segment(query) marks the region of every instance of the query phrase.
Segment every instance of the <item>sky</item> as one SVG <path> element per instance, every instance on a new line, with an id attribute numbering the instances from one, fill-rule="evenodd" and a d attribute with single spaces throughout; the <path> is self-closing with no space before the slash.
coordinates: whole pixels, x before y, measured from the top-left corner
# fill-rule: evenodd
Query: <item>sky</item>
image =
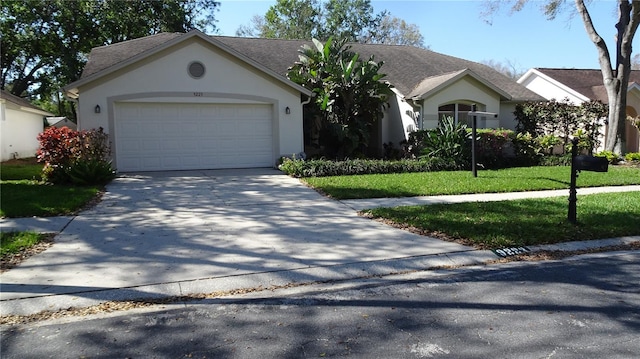
<path id="1" fill-rule="evenodd" d="M 569 0 L 566 11 L 553 20 L 547 20 L 540 8 L 544 2 L 537 0 L 530 1 L 521 12 L 510 13 L 507 6 L 489 18 L 491 24 L 486 23 L 487 18 L 480 15 L 483 10 L 483 1 L 439 0 L 417 0 L 381 1 L 371 0 L 375 13 L 386 10 L 392 15 L 418 26 L 430 50 L 441 53 L 477 62 L 492 61 L 509 65 L 522 73 L 532 67 L 599 69 L 598 52 L 588 37 L 581 19 L 575 12 L 573 2 Z M 216 13 L 218 35 L 233 36 L 240 25 L 247 25 L 255 14 L 262 15 L 277 1 L 259 0 L 220 0 L 221 5 Z M 616 2 L 612 0 L 593 0 L 588 6 L 596 31 L 605 39 L 610 52 L 615 56 L 615 25 L 617 17 Z M 632 44 L 638 49 L 638 35 Z"/>

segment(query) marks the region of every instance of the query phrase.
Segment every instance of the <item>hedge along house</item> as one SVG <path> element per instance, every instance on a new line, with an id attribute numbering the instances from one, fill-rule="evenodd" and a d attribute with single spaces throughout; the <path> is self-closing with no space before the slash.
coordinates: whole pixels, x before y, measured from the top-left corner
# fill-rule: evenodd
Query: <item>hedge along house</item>
<path id="1" fill-rule="evenodd" d="M 608 98 L 603 82 L 601 70 L 589 69 L 567 69 L 545 68 L 534 68 L 527 71 L 517 82 L 523 85 L 548 100 L 554 99 L 560 101 L 567 98 L 572 104 L 578 105 L 591 100 L 597 100 L 605 104 L 609 103 Z M 630 74 L 627 96 L 627 105 L 626 110 L 627 116 L 637 118 L 640 113 L 640 70 L 632 70 Z M 640 152 L 640 134 L 630 121 L 625 121 L 626 147 L 626 152 Z M 601 142 L 601 150 L 604 146 L 604 133 Z"/>
<path id="2" fill-rule="evenodd" d="M 303 106 L 310 101 L 311 92 L 285 78 L 288 68 L 298 61 L 298 50 L 310 41 L 207 36 L 196 29 L 188 33 L 163 33 L 93 49 L 80 79 L 64 88 L 66 96 L 78 102 L 78 129 L 104 128 L 111 138 L 114 163 L 119 171 L 138 171 L 262 167 L 272 167 L 280 156 L 289 156 L 304 151 Z M 515 128 L 513 111 L 517 102 L 543 99 L 539 96 L 488 66 L 410 46 L 353 44 L 351 50 L 360 53 L 362 60 L 374 55 L 374 61 L 385 61 L 381 71 L 394 88 L 383 118 L 377 125 L 373 145 L 380 153 L 385 142 L 397 144 L 418 128 L 434 128 L 443 116 L 452 116 L 459 122 L 466 122 L 466 113 L 475 105 L 478 111 L 496 112 L 499 116 L 479 120 L 481 127 Z"/>

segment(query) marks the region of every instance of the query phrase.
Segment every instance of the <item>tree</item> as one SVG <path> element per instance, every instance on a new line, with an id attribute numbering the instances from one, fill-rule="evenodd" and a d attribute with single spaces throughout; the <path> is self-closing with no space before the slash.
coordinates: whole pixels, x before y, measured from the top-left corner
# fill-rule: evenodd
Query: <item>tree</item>
<path id="1" fill-rule="evenodd" d="M 583 0 L 575 0 L 575 7 L 578 14 L 581 18 L 588 36 L 598 51 L 598 58 L 608 99 L 608 124 L 605 145 L 605 150 L 622 153 L 626 150 L 625 141 L 625 126 L 628 83 L 631 69 L 632 47 L 632 42 L 640 22 L 640 1 L 624 0 L 617 0 L 618 17 L 615 26 L 617 33 L 615 41 L 615 59 L 613 59 L 605 41 L 595 29 L 588 9 Z M 546 0 L 544 7 L 544 11 L 548 19 L 553 20 L 563 10 L 566 4 L 566 0 Z M 489 0 L 484 3 L 489 14 L 495 12 L 500 6 L 500 0 Z M 520 11 L 528 0 L 516 0 L 512 7 L 512 11 Z"/>
<path id="2" fill-rule="evenodd" d="M 365 41 L 371 43 L 389 44 L 396 45 L 407 45 L 425 48 L 423 35 L 420 32 L 419 27 L 415 24 L 409 24 L 404 20 L 397 17 L 386 14 L 381 20 L 379 25 L 371 35 L 371 38 Z"/>
<path id="3" fill-rule="evenodd" d="M 519 68 L 512 62 L 508 60 L 504 63 L 498 61 L 492 60 L 482 60 L 481 63 L 490 67 L 510 78 L 516 80 L 520 78 L 525 72 L 520 68 Z"/>
<path id="4" fill-rule="evenodd" d="M 321 39 L 327 39 L 330 37 L 345 39 L 350 42 L 368 42 L 367 40 L 373 38 L 372 34 L 378 29 L 383 18 L 386 14 L 386 10 L 375 15 L 369 0 L 328 0 L 324 6 L 324 18 L 318 32 Z"/>
<path id="5" fill-rule="evenodd" d="M 390 85 L 381 81 L 385 75 L 379 72 L 384 62 L 375 62 L 373 56 L 365 61 L 361 60 L 358 54 L 350 51 L 350 46 L 346 45 L 347 39 L 334 40 L 331 38 L 324 43 L 316 39 L 312 40 L 313 46 L 304 45 L 299 51 L 301 60 L 289 69 L 288 76 L 291 80 L 307 88 L 315 93 L 314 101 L 309 105 L 309 112 L 306 117 L 312 144 L 325 148 L 325 155 L 340 158 L 366 153 L 373 125 L 382 118 L 386 96 L 390 90 Z"/>
<path id="6" fill-rule="evenodd" d="M 329 0 L 321 3 L 317 0 L 278 0 L 267 12 L 264 16 L 254 15 L 249 24 L 240 26 L 236 32 L 237 36 L 290 39 L 310 39 L 315 38 L 326 40 L 331 37 L 346 39 L 351 42 L 410 45 L 424 47 L 424 40 L 417 25 L 407 23 L 403 20 L 392 16 L 385 11 L 375 14 L 369 0 Z"/>
<path id="7" fill-rule="evenodd" d="M 632 58 L 632 64 L 631 62 L 632 70 L 640 70 L 640 54 L 635 54 Z"/>
<path id="8" fill-rule="evenodd" d="M 317 4 L 317 0 L 304 1 L 298 0 L 278 0 L 277 4 L 270 7 L 264 17 L 264 25 L 261 30 L 261 37 L 270 38 L 299 39 L 308 39 L 316 35 L 317 29 L 313 26 L 318 22 L 319 14 L 319 8 Z"/>
<path id="9" fill-rule="evenodd" d="M 102 1 L 80 0 L 75 1 L 53 0 L 26 0 L 22 1 L 2 1 L 1 6 L 0 32 L 2 36 L 2 50 L 1 54 L 2 74 L 0 86 L 15 95 L 28 98 L 44 104 L 55 103 L 58 107 L 58 113 L 75 119 L 74 111 L 59 98 L 59 88 L 78 79 L 87 60 L 86 56 L 93 47 L 115 43 L 164 31 L 183 32 L 198 27 L 215 29 L 213 11 L 220 4 L 214 0 L 149 0 L 127 1 L 108 0 Z"/>

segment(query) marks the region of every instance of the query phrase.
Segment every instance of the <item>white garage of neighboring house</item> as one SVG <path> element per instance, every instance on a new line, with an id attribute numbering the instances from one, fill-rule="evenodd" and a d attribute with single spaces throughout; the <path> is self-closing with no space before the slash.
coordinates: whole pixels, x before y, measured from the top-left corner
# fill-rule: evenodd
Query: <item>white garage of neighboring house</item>
<path id="1" fill-rule="evenodd" d="M 111 140 L 114 165 L 120 172 L 168 170 L 267 167 L 273 167 L 279 157 L 292 155 L 303 151 L 302 105 L 312 95 L 309 91 L 201 32 L 195 30 L 181 36 L 164 33 L 145 38 L 144 42 L 135 40 L 93 49 L 81 79 L 65 87 L 66 96 L 78 102 L 78 125 L 79 129 L 104 128 Z"/>
<path id="2" fill-rule="evenodd" d="M 0 123 L 1 161 L 6 161 L 11 159 L 20 158 L 34 157 L 39 147 L 39 142 L 36 137 L 44 130 L 44 117 L 54 115 L 35 106 L 26 100 L 17 96 L 11 94 L 5 90 L 1 90 L 0 103 Z"/>

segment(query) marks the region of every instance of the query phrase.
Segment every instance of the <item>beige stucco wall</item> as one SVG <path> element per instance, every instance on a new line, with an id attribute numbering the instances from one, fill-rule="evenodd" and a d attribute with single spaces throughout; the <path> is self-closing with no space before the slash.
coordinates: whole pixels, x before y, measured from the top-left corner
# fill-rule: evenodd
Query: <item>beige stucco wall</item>
<path id="1" fill-rule="evenodd" d="M 113 111 L 116 103 L 122 101 L 138 102 L 213 103 L 265 103 L 273 105 L 274 111 L 274 160 L 281 155 L 289 155 L 303 151 L 302 107 L 299 92 L 277 80 L 227 54 L 199 38 L 193 38 L 188 40 L 90 83 L 79 87 L 78 129 L 88 129 L 102 127 L 110 134 L 115 133 Z M 187 72 L 188 65 L 194 61 L 200 61 L 206 66 L 206 72 L 203 78 L 193 79 Z M 96 104 L 100 106 L 101 112 L 95 113 Z M 285 113 L 287 107 L 290 107 L 290 115 Z"/>
<path id="2" fill-rule="evenodd" d="M 438 108 L 443 105 L 457 102 L 474 103 L 478 104 L 478 110 L 489 112 L 500 113 L 500 95 L 478 81 L 469 76 L 466 76 L 434 94 L 424 100 L 424 123 L 423 127 L 426 129 L 438 127 Z M 499 121 L 499 119 L 487 119 L 486 127 L 498 127 Z"/>
<path id="3" fill-rule="evenodd" d="M 416 130 L 417 126 L 415 121 L 416 111 L 403 97 L 396 89 L 392 89 L 392 95 L 388 98 L 389 108 L 385 110 L 382 128 L 382 142 L 387 143 L 392 142 L 395 147 L 398 147 L 401 141 L 408 139 L 408 135 L 411 129 Z"/>
<path id="4" fill-rule="evenodd" d="M 11 104 L 2 103 L 0 106 L 0 124 L 1 156 L 2 161 L 8 160 L 14 158 L 19 158 L 34 157 L 39 147 L 39 143 L 36 136 L 44 130 L 43 115 L 24 111 L 18 108 L 10 108 Z"/>
<path id="5" fill-rule="evenodd" d="M 512 102 L 502 102 L 501 105 L 498 120 L 499 118 L 499 125 L 498 127 L 506 129 L 515 130 L 516 128 L 517 122 L 515 118 L 514 111 L 515 111 L 516 103 Z"/>

